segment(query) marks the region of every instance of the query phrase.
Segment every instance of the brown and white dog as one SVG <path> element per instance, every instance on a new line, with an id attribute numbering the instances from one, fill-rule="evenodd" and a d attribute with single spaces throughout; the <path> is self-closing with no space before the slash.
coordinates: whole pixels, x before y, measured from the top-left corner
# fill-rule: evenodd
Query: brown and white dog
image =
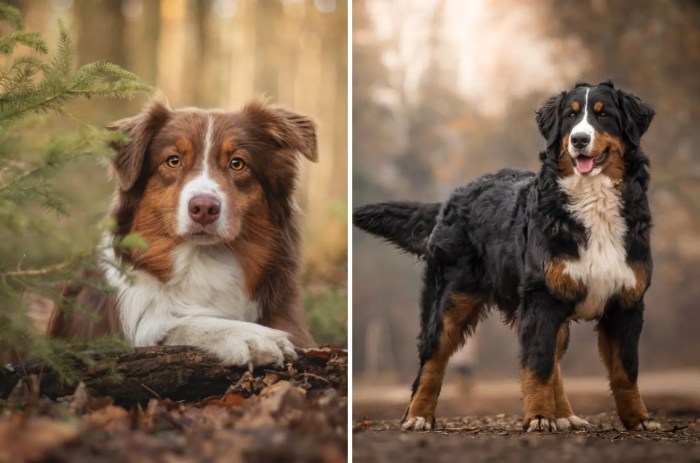
<path id="1" fill-rule="evenodd" d="M 113 165 L 118 185 L 111 215 L 116 224 L 115 232 L 104 239 L 98 255 L 102 278 L 117 290 L 114 298 L 74 284 L 66 285 L 63 297 L 96 309 L 100 320 L 59 309 L 54 312 L 48 332 L 53 337 L 92 337 L 107 333 L 121 333 L 136 346 L 163 345 L 193 345 L 213 353 L 227 364 L 250 365 L 279 364 L 296 356 L 294 348 L 313 344 L 299 301 L 298 269 L 300 236 L 294 197 L 299 168 L 298 152 L 313 162 L 317 160 L 316 126 L 310 119 L 278 106 L 253 101 L 238 112 L 190 108 L 173 110 L 161 95 L 156 97 L 136 116 L 117 121 L 108 128 L 128 133 L 129 142 L 115 144 L 116 155 Z M 135 231 L 150 244 L 144 251 L 123 251 L 118 240 Z"/>

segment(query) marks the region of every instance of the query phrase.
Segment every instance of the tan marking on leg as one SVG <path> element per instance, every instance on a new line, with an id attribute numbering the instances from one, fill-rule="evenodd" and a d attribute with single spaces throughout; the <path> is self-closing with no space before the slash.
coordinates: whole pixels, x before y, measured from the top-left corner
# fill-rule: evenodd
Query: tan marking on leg
<path id="1" fill-rule="evenodd" d="M 599 352 L 608 372 L 609 382 L 616 404 L 618 414 L 624 426 L 628 429 L 632 429 L 646 421 L 651 421 L 648 412 L 643 402 L 636 382 L 632 382 L 628 377 L 625 371 L 620 358 L 618 345 L 611 340 L 604 331 L 605 330 L 598 328 L 598 340 Z"/>
<path id="2" fill-rule="evenodd" d="M 429 430 L 434 427 L 434 414 L 446 369 L 450 356 L 464 343 L 466 331 L 473 328 L 479 320 L 483 307 L 483 299 L 466 294 L 455 293 L 452 298 L 452 307 L 446 311 L 443 317 L 443 328 L 438 347 L 432 357 L 424 363 L 421 373 L 418 387 L 412 398 L 403 422 L 403 429 Z"/>
<path id="3" fill-rule="evenodd" d="M 568 418 L 574 414 L 567 396 L 564 389 L 560 366 L 560 361 L 566 351 L 566 344 L 569 328 L 567 324 L 563 324 L 559 331 L 557 338 L 557 344 L 553 377 L 552 381 L 553 385 L 553 392 L 555 404 L 555 418 Z"/>
<path id="4" fill-rule="evenodd" d="M 523 425 L 526 430 L 557 430 L 549 428 L 548 422 L 554 424 L 555 412 L 555 406 L 553 382 L 554 374 L 545 380 L 541 380 L 535 373 L 528 369 L 522 369 L 520 377 L 523 396 Z M 550 429 L 532 429 L 531 424 L 532 420 L 547 421 L 543 424 Z"/>
<path id="5" fill-rule="evenodd" d="M 625 286 L 619 294 L 619 298 L 621 305 L 625 308 L 632 306 L 641 299 L 648 285 L 649 280 L 647 271 L 645 269 L 640 263 L 633 263 L 629 264 L 635 276 L 636 283 L 634 287 L 630 288 Z"/>
<path id="6" fill-rule="evenodd" d="M 565 261 L 558 259 L 555 259 L 545 262 L 545 282 L 549 290 L 557 296 L 562 299 L 571 301 L 580 299 L 584 297 L 586 293 L 586 287 L 581 281 L 571 278 L 565 271 Z"/>
<path id="7" fill-rule="evenodd" d="M 563 324 L 558 332 L 554 371 L 553 376 L 553 392 L 555 404 L 555 414 L 557 431 L 584 430 L 589 431 L 593 429 L 591 425 L 585 420 L 575 415 L 569 401 L 564 388 L 560 365 L 560 361 L 567 349 L 569 330 L 569 324 Z"/>

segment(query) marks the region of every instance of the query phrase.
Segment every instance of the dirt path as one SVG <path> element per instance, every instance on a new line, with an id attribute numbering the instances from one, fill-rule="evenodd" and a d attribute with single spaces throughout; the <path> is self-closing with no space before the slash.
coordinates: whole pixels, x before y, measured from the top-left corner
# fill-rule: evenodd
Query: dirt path
<path id="1" fill-rule="evenodd" d="M 700 462 L 700 371 L 690 371 L 651 373 L 639 379 L 649 410 L 662 425 L 662 432 L 628 432 L 623 428 L 614 412 L 614 405 L 603 378 L 572 378 L 565 382 L 574 410 L 594 426 L 594 432 L 559 433 L 546 435 L 525 433 L 521 431 L 520 396 L 516 380 L 496 381 L 480 381 L 466 394 L 455 384 L 447 384 L 438 411 L 438 429 L 434 432 L 401 432 L 397 418 L 401 416 L 408 396 L 407 386 L 369 386 L 357 381 L 353 390 L 353 460 L 360 462 L 416 462 L 420 461 L 441 462 L 467 461 L 472 462 L 554 462 L 583 461 L 678 462 L 687 461 Z"/>

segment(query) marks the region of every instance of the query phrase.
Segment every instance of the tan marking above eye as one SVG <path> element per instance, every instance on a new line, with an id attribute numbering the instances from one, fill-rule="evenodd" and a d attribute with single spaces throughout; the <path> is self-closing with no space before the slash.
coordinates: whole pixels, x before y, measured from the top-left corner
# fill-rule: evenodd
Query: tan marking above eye
<path id="1" fill-rule="evenodd" d="M 593 108 L 595 112 L 599 112 L 601 111 L 603 107 L 603 103 L 601 102 L 596 102 L 593 107 Z"/>
<path id="2" fill-rule="evenodd" d="M 580 109 L 580 105 L 579 103 L 574 101 L 571 105 L 572 110 L 576 112 L 578 112 Z"/>
<path id="3" fill-rule="evenodd" d="M 176 141 L 175 146 L 179 152 L 190 152 L 194 149 L 192 143 L 189 139 L 182 137 Z"/>

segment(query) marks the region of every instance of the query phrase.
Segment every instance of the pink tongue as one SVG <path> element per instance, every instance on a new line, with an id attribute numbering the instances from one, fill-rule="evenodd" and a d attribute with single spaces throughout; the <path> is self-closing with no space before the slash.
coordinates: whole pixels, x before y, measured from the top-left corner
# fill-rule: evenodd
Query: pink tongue
<path id="1" fill-rule="evenodd" d="M 594 159 L 584 156 L 580 156 L 576 158 L 576 167 L 579 172 L 583 174 L 589 173 L 593 169 Z"/>

